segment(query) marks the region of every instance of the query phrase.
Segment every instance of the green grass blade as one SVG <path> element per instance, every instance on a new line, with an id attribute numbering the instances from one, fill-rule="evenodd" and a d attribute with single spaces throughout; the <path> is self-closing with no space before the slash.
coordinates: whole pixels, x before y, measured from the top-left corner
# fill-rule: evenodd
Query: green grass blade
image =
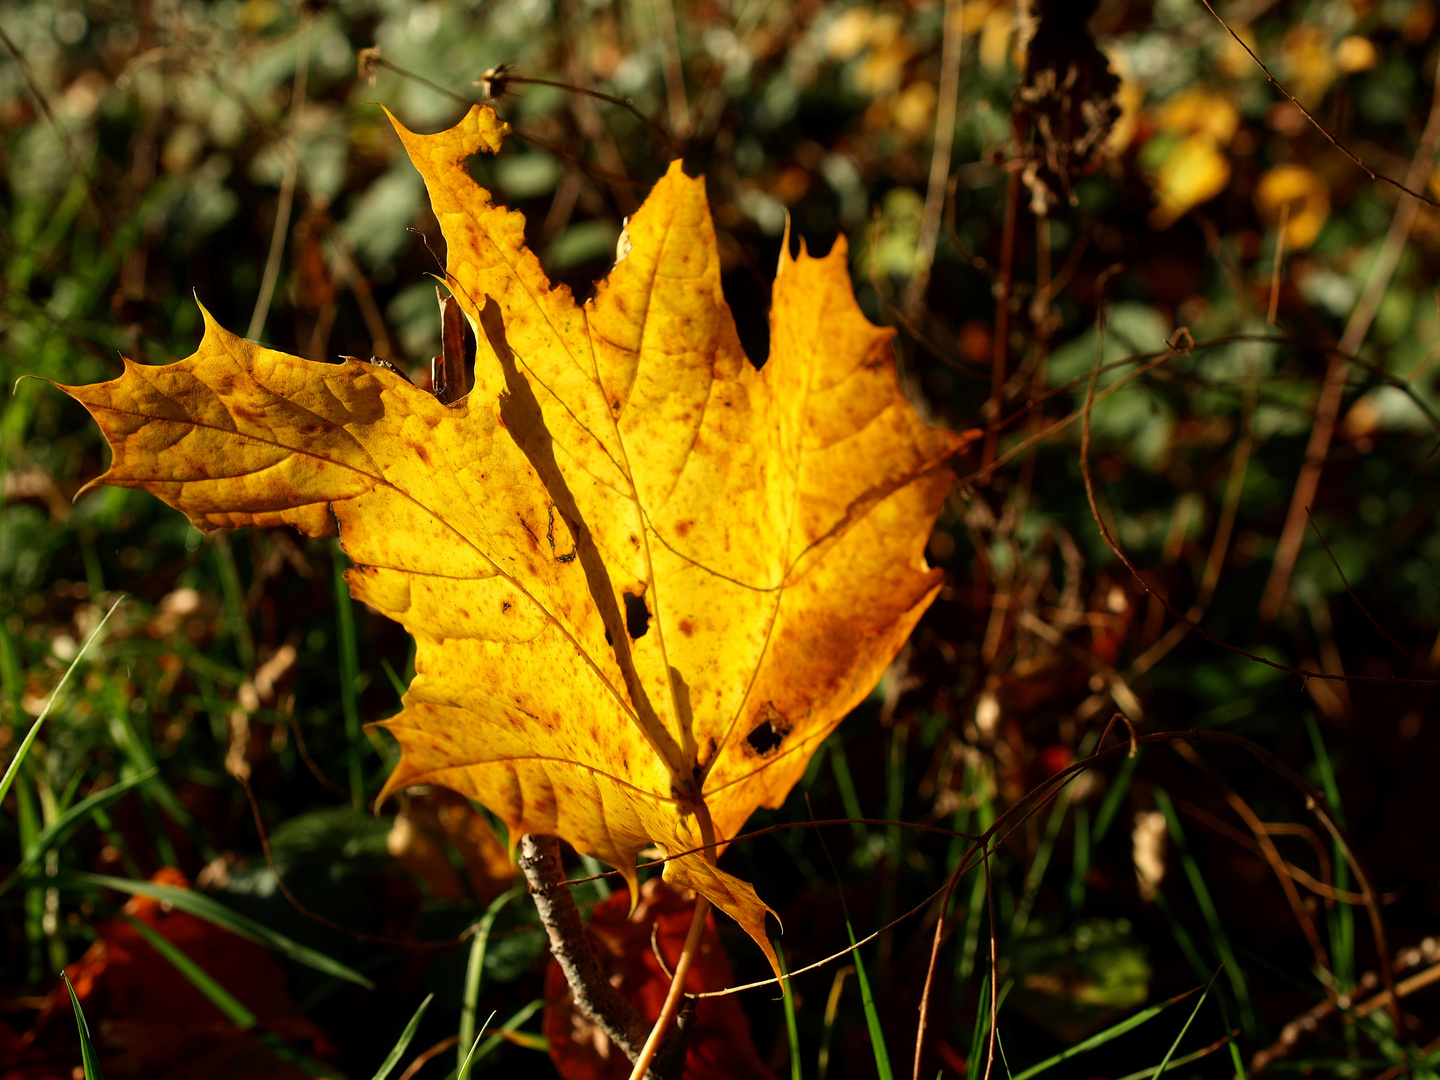
<path id="1" fill-rule="evenodd" d="M 790 1071 L 792 1080 L 803 1080 L 803 1072 L 800 1059 L 800 1049 L 793 991 L 788 978 L 788 968 L 782 947 L 776 942 L 775 953 L 780 966 L 781 974 L 786 978 L 782 986 L 784 992 L 783 1003 L 790 1056 Z"/>
<path id="2" fill-rule="evenodd" d="M 223 532 L 215 535 L 213 541 L 214 558 L 221 582 L 227 623 L 235 641 L 236 653 L 243 671 L 249 673 L 255 669 L 256 653 L 254 640 L 245 608 L 244 589 L 240 580 L 239 571 L 229 539 Z"/>
<path id="3" fill-rule="evenodd" d="M 385 1080 L 396 1065 L 411 1042 L 426 1011 L 434 998 L 433 992 L 425 998 L 407 1024 L 396 1043 L 389 1052 L 374 1075 L 373 1080 Z"/>
<path id="4" fill-rule="evenodd" d="M 1163 788 L 1155 787 L 1152 792 L 1157 805 L 1165 816 L 1169 833 L 1176 847 L 1178 857 L 1208 928 L 1212 944 L 1221 961 L 1241 1011 L 1242 1024 L 1247 1034 L 1252 1035 L 1258 1032 L 1258 1021 L 1249 993 L 1248 987 L 1201 871 L 1189 849 L 1187 840 L 1172 802 Z"/>
<path id="5" fill-rule="evenodd" d="M 470 1047 L 473 1051 L 473 1040 L 480 987 L 488 941 L 496 917 L 508 903 L 522 892 L 524 887 L 518 886 L 500 895 L 487 908 L 477 926 L 468 957 L 458 1037 L 459 1056 L 457 1061 L 458 1069 L 457 1080 L 465 1080 L 469 1073 L 468 1058 L 465 1048 Z"/>
<path id="6" fill-rule="evenodd" d="M 857 947 L 852 925 L 846 916 L 846 928 L 852 948 L 851 954 L 855 964 L 857 980 L 861 991 L 862 1005 L 873 1051 L 879 1080 L 893 1080 L 893 1073 L 878 1014 L 862 957 Z"/>
<path id="7" fill-rule="evenodd" d="M 495 1014 L 494 1009 L 470 1044 L 468 1051 L 464 1053 L 456 1069 L 447 1076 L 446 1080 L 455 1080 L 462 1073 L 468 1073 L 481 1038 Z"/>
<path id="8" fill-rule="evenodd" d="M 1357 970 L 1356 957 L 1355 910 L 1350 904 L 1339 903 L 1330 906 L 1327 916 L 1333 971 L 1338 989 L 1343 992 L 1354 988 Z M 1333 764 L 1318 725 L 1313 716 L 1307 713 L 1306 722 L 1323 791 L 1335 822 L 1343 828 L 1345 824 L 1345 817 Z M 1337 840 L 1332 845 L 1334 885 L 1338 890 L 1348 890 L 1350 886 L 1350 869 L 1344 848 Z"/>
<path id="9" fill-rule="evenodd" d="M 837 788 L 846 817 L 852 819 L 850 825 L 858 850 L 865 851 L 868 840 L 868 830 L 858 819 L 865 817 L 859 801 L 857 791 L 845 757 L 843 743 L 837 739 L 833 744 L 831 755 L 831 762 Z"/>
<path id="10" fill-rule="evenodd" d="M 1068 1059 L 1103 1045 L 1125 1034 L 1166 1010 L 1186 995 L 1182 995 L 1149 1007 L 1074 1045 L 1015 1075 L 1013 1080 L 1027 1080 Z"/>
<path id="11" fill-rule="evenodd" d="M 122 597 L 115 602 L 78 651 L 59 681 L 42 711 L 28 731 L 12 758 L 0 783 L 0 803 L 4 799 L 41 727 L 48 716 L 71 675 L 122 601 Z M 11 676 L 18 680 L 18 671 Z"/>
<path id="12" fill-rule="evenodd" d="M 1058 794 L 1047 821 L 1046 827 L 1024 881 L 1022 896 L 1011 924 L 1011 937 L 1018 940 L 1023 934 L 1057 840 L 1060 829 L 1068 812 L 1073 790 L 1067 785 Z"/>
<path id="13" fill-rule="evenodd" d="M 1013 1080 L 1009 1065 L 1007 1056 L 1003 1046 L 1003 1040 L 997 1027 L 995 1035 L 995 1040 L 1000 1056 L 1007 1080 Z"/>
<path id="14" fill-rule="evenodd" d="M 116 801 L 128 792 L 150 779 L 156 772 L 152 770 L 133 776 L 92 794 L 66 810 L 40 832 L 26 850 L 15 870 L 0 885 L 0 895 L 6 891 L 42 858 L 46 852 L 62 843 L 97 811 Z"/>
<path id="15" fill-rule="evenodd" d="M 826 1080 L 827 1076 L 835 1023 L 846 977 L 854 968 L 844 967 L 837 971 L 833 979 L 823 1018 L 821 1041 L 817 1061 L 817 1080 Z"/>
<path id="16" fill-rule="evenodd" d="M 1078 915 L 1084 907 L 1086 884 L 1090 866 L 1091 852 L 1089 832 L 1090 818 L 1088 806 L 1082 804 L 1075 809 L 1074 818 L 1074 856 L 1072 862 L 1071 877 L 1067 892 L 1067 901 L 1072 912 Z"/>
<path id="17" fill-rule="evenodd" d="M 1217 995 L 1217 1002 L 1227 1031 L 1231 1032 L 1231 1036 L 1226 1042 L 1234 1070 L 1234 1076 L 1240 1080 L 1248 1080 L 1248 1076 L 1239 1047 L 1234 1036 L 1238 1029 L 1234 1022 L 1224 995 Z M 1182 1063 L 1178 1058 L 1175 1064 Z"/>
<path id="18" fill-rule="evenodd" d="M 1218 969 L 1201 994 L 1190 1014 L 1165 1056 L 1153 1074 L 1151 1080 L 1159 1080 L 1171 1061 L 1175 1052 L 1204 1003 L 1215 980 L 1219 975 Z"/>
<path id="19" fill-rule="evenodd" d="M 361 729 L 356 691 L 358 676 L 358 649 L 352 599 L 344 575 L 343 556 L 337 546 L 334 562 L 334 583 L 339 641 L 341 697 L 347 740 L 347 752 L 349 787 L 353 805 L 359 809 L 364 803 L 364 791 L 362 765 L 360 754 Z"/>
<path id="20" fill-rule="evenodd" d="M 580 853 L 579 858 L 587 876 L 591 876 L 595 879 L 590 883 L 594 889 L 599 900 L 604 900 L 612 894 L 612 889 L 607 879 L 602 876 L 607 869 L 596 859 L 592 856 Z"/>
<path id="21" fill-rule="evenodd" d="M 272 950 L 310 968 L 372 990 L 374 983 L 349 967 L 299 943 L 230 908 L 209 896 L 194 890 L 85 872 L 72 872 L 61 875 L 60 880 L 143 896 L 162 901 Z"/>
<path id="22" fill-rule="evenodd" d="M 381 663 L 382 669 L 398 698 L 403 699 L 407 688 L 388 658 L 381 657 Z"/>
<path id="23" fill-rule="evenodd" d="M 1205 1057 L 1219 1049 L 1219 1046 L 1208 1046 L 1172 1059 L 1169 1067 L 1177 1067 L 1192 1063 Z M 1344 1067 L 1340 1075 L 1354 1075 L 1354 1070 L 1366 1067 L 1366 1063 L 1353 1059 L 1344 1059 L 1341 1063 Z M 1146 1068 L 1115 1079 L 1118 1080 L 1148 1080 L 1152 1075 L 1152 1069 Z M 1226 1041 L 1226 1045 L 1235 1049 L 1235 1041 L 1232 1037 Z M 1300 1065 L 1300 1060 L 1292 1060 L 1289 1065 Z M 1243 1072 L 1237 1075 L 1244 1076 Z"/>
<path id="24" fill-rule="evenodd" d="M 91 1040 L 89 1030 L 77 995 L 66 973 L 62 971 L 62 976 L 69 994 L 78 1029 L 81 1049 L 83 1076 L 85 1080 L 104 1080 L 100 1067 L 98 1055 Z"/>
<path id="25" fill-rule="evenodd" d="M 470 1067 L 483 1060 L 506 1040 L 505 1036 L 513 1032 L 529 1019 L 545 1005 L 542 998 L 533 1000 L 521 1008 L 501 1026 L 500 1032 L 488 1038 L 476 1048 L 470 1062 Z M 539 1039 L 526 1039 L 526 1044 L 537 1049 L 541 1049 Z M 548 1052 L 548 1042 L 544 1048 Z"/>
<path id="26" fill-rule="evenodd" d="M 196 962 L 150 925 L 123 912 L 121 917 L 134 928 L 145 940 L 183 975 L 213 1004 L 241 1030 L 249 1030 L 257 1024 L 257 1017 Z"/>
<path id="27" fill-rule="evenodd" d="M 1118 770 L 1097 811 L 1091 838 L 1091 846 L 1098 846 L 1103 840 L 1115 818 L 1125 797 L 1129 790 L 1137 765 L 1144 752 L 1141 748 L 1134 757 L 1127 757 Z"/>
<path id="28" fill-rule="evenodd" d="M 977 1077 L 984 1040 L 984 1036 L 988 1028 L 988 1009 L 991 986 L 988 972 L 982 979 L 975 1020 L 972 1030 L 971 1046 L 967 1062 L 966 1077 Z"/>

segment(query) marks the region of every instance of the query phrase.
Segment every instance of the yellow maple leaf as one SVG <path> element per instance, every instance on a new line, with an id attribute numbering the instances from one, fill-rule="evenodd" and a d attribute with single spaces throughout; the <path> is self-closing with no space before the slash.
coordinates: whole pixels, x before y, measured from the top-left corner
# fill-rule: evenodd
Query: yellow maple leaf
<path id="1" fill-rule="evenodd" d="M 194 356 L 161 368 L 130 363 L 114 382 L 63 389 L 90 409 L 113 449 L 112 468 L 95 482 L 146 488 L 188 515 L 198 528 L 290 524 L 313 536 L 340 533 L 353 595 L 400 622 L 417 640 L 416 671 L 400 713 L 382 724 L 400 743 L 403 757 L 381 796 L 420 783 L 445 785 L 490 807 L 512 833 L 554 834 L 621 870 L 636 896 L 636 853 L 653 843 L 679 857 L 666 862 L 665 879 L 696 890 L 738 921 L 776 963 L 763 925 L 767 909 L 751 887 L 713 864 L 756 807 L 782 802 L 821 742 L 875 684 L 941 585 L 923 557 L 926 539 L 953 478 L 947 463 L 967 440 L 922 423 L 898 389 L 889 331 L 868 324 L 852 296 L 842 240 L 825 258 L 783 255 L 773 295 L 771 357 L 760 371 L 744 355 L 722 292 L 716 242 L 702 183 L 673 165 L 628 224 L 616 267 L 584 306 L 549 281 L 524 243 L 522 215 L 494 205 L 465 169 L 471 154 L 497 150 L 508 126 L 478 105 L 452 130 L 426 136 L 395 127 L 424 180 L 448 245 L 447 284 L 477 333 L 473 391 L 450 406 L 378 364 L 309 362 L 236 338 L 205 313 L 205 336 Z"/>

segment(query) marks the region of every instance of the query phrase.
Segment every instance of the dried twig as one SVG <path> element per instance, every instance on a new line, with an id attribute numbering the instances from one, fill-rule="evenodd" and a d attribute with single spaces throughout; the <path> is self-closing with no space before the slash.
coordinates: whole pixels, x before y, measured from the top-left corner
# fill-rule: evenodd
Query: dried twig
<path id="1" fill-rule="evenodd" d="M 933 150 L 927 192 L 917 246 L 915 268 L 905 293 L 902 306 L 909 321 L 917 320 L 924 303 L 946 198 L 946 189 L 950 168 L 958 102 L 960 65 L 963 41 L 964 0 L 945 0 L 941 66 Z"/>
<path id="2" fill-rule="evenodd" d="M 1422 187 L 1433 168 L 1440 145 L 1440 73 L 1436 74 L 1430 111 L 1416 154 L 1410 165 L 1402 195 L 1385 240 L 1335 353 L 1330 357 L 1305 458 L 1298 477 L 1269 578 L 1260 602 L 1259 617 L 1267 623 L 1275 618 L 1286 595 L 1304 535 L 1306 516 L 1313 504 L 1341 406 L 1348 368 L 1341 354 L 1355 354 L 1363 342 L 1386 293 L 1417 214 L 1419 200 L 1436 206 L 1433 200 L 1418 195 L 1412 189 Z"/>
<path id="3" fill-rule="evenodd" d="M 87 201 L 95 218 L 102 241 L 113 261 L 117 261 L 113 247 L 109 220 L 99 201 L 88 174 L 82 166 L 67 133 L 59 123 L 24 54 L 0 24 L 0 41 L 11 55 L 27 87 L 55 134 L 76 178 L 84 188 Z"/>
<path id="4" fill-rule="evenodd" d="M 606 977 L 565 880 L 558 838 L 528 834 L 521 837 L 519 863 L 550 941 L 551 951 L 566 977 L 576 1008 L 592 1020 L 632 1061 L 637 1061 L 652 1030 L 637 1006 L 620 994 Z M 682 1027 L 677 1027 L 677 1035 L 666 1043 L 662 1057 L 651 1064 L 647 1075 L 654 1080 L 678 1080 L 683 1070 L 686 1042 Z"/>
<path id="5" fill-rule="evenodd" d="M 299 57 L 292 87 L 290 125 L 287 142 L 286 160 L 277 204 L 276 217 L 258 296 L 246 334 L 249 340 L 258 340 L 262 334 L 277 282 L 280 261 L 288 231 L 299 167 L 299 128 L 307 89 L 311 36 L 307 31 L 298 45 Z"/>
<path id="6" fill-rule="evenodd" d="M 1253 50 L 1216 10 L 1209 0 L 1202 0 L 1203 4 L 1231 36 L 1260 68 L 1270 83 L 1299 110 L 1306 119 L 1337 149 L 1369 176 L 1372 180 L 1390 185 L 1406 195 L 1440 209 L 1440 203 L 1416 189 L 1423 187 L 1424 175 L 1417 182 L 1410 173 L 1403 184 L 1388 176 L 1378 173 L 1334 136 L 1273 74 Z"/>

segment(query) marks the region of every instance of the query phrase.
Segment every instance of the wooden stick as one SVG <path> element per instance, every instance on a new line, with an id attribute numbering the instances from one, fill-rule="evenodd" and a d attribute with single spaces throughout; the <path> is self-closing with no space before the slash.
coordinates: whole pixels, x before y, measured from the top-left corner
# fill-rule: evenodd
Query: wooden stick
<path id="1" fill-rule="evenodd" d="M 593 1021 L 632 1061 L 638 1060 L 654 1033 L 637 1006 L 623 996 L 607 979 L 565 879 L 558 838 L 528 834 L 521 836 L 519 862 L 549 939 L 551 952 L 559 964 L 572 993 L 575 1007 Z M 679 1080 L 682 1073 L 685 1051 L 683 1028 L 677 1028 L 677 1038 L 666 1043 L 663 1055 L 655 1060 L 655 1049 L 650 1046 L 645 1068 L 635 1074 L 653 1080 Z"/>

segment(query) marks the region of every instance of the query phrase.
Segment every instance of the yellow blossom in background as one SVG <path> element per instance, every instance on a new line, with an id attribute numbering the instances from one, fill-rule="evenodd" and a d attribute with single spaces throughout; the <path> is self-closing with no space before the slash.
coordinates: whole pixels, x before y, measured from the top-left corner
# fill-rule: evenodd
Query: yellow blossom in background
<path id="1" fill-rule="evenodd" d="M 1308 248 L 1315 242 L 1330 212 L 1330 197 L 1327 182 L 1314 171 L 1296 164 L 1284 164 L 1271 169 L 1260 178 L 1255 190 L 1254 199 L 1261 218 L 1269 224 L 1279 226 L 1283 208 L 1289 207 L 1285 235 L 1285 246 L 1293 250 Z"/>
<path id="2" fill-rule="evenodd" d="M 1245 47 L 1221 27 L 1217 27 L 1215 32 L 1220 35 L 1218 52 L 1214 59 L 1215 65 L 1219 72 L 1229 78 L 1236 79 L 1261 73 L 1253 58 L 1246 51 Z M 1253 32 L 1248 26 L 1233 26 L 1234 33 L 1252 50 L 1257 49 L 1257 41 Z"/>
<path id="3" fill-rule="evenodd" d="M 936 89 L 931 83 L 922 80 L 910 84 L 898 96 L 892 111 L 893 124 L 907 137 L 917 140 L 927 137 L 934 128 L 937 97 Z"/>
<path id="4" fill-rule="evenodd" d="M 1224 190 L 1231 176 L 1229 160 L 1210 138 L 1197 134 L 1187 137 L 1177 144 L 1165 158 L 1152 181 L 1158 204 L 1152 211 L 1149 219 L 1152 226 L 1160 229 L 1167 228 L 1193 207 L 1209 200 Z"/>
<path id="5" fill-rule="evenodd" d="M 1330 35 L 1320 27 L 1310 24 L 1298 24 L 1287 31 L 1281 45 L 1283 65 L 1288 87 L 1300 103 L 1308 108 L 1318 104 L 1334 81 L 1339 72 L 1331 47 Z"/>
<path id="6" fill-rule="evenodd" d="M 856 71 L 854 80 L 858 89 L 873 96 L 891 92 L 900 85 L 906 64 L 915 56 L 915 48 L 906 37 L 896 37 L 882 46 L 872 47 Z"/>
<path id="7" fill-rule="evenodd" d="M 1016 25 L 1016 14 L 1013 8 L 1006 6 L 998 6 L 989 11 L 981 28 L 978 49 L 978 56 L 981 67 L 986 71 L 993 74 L 1004 70 L 1009 62 L 1011 45 Z"/>
<path id="8" fill-rule="evenodd" d="M 1367 38 L 1357 35 L 1352 35 L 1343 39 L 1336 47 L 1333 58 L 1335 66 L 1346 75 L 1374 68 L 1378 62 L 1378 52 L 1374 44 Z"/>
<path id="9" fill-rule="evenodd" d="M 915 54 L 914 46 L 902 35 L 903 25 L 901 16 L 893 12 L 878 12 L 871 8 L 857 7 L 844 12 L 830 24 L 825 35 L 825 45 L 828 56 L 835 61 L 845 61 L 861 57 L 853 76 L 856 88 L 865 93 L 878 96 L 896 90 L 902 79 L 905 66 Z"/>
<path id="10" fill-rule="evenodd" d="M 1227 145 L 1238 129 L 1240 118 L 1237 108 L 1227 96 L 1209 88 L 1198 87 L 1183 92 L 1172 98 L 1160 108 L 1157 119 L 1161 129 L 1179 134 L 1196 135 L 1218 145 Z"/>
<path id="11" fill-rule="evenodd" d="M 1004 7 L 1005 3 L 996 3 L 991 0 L 971 0 L 965 4 L 961 13 L 961 25 L 962 33 L 969 35 L 979 32 L 984 25 L 992 10 L 997 7 Z"/>
<path id="12" fill-rule="evenodd" d="M 845 11 L 831 23 L 825 35 L 825 45 L 828 56 L 835 61 L 850 60 L 869 44 L 871 26 L 876 17 L 872 9 L 857 6 Z"/>
<path id="13" fill-rule="evenodd" d="M 1166 102 L 1156 113 L 1157 125 L 1162 133 L 1180 137 L 1155 169 L 1151 181 L 1158 201 L 1149 219 L 1154 228 L 1167 228 L 1192 208 L 1214 197 L 1224 189 L 1230 178 L 1231 168 L 1224 150 L 1239 129 L 1240 118 L 1237 108 L 1226 95 L 1209 88 L 1200 87 L 1183 92 Z"/>

